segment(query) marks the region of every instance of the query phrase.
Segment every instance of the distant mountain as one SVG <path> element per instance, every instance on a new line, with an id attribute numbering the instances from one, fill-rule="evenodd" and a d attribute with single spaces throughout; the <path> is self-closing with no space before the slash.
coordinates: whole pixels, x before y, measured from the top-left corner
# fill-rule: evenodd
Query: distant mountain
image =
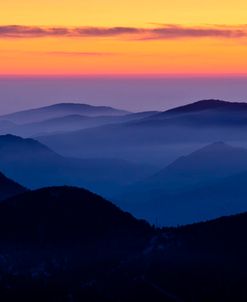
<path id="1" fill-rule="evenodd" d="M 122 193 L 118 193 L 112 200 L 116 200 L 120 205 L 137 216 L 162 225 L 169 225 L 186 224 L 214 218 L 224 215 L 236 214 L 243 211 L 247 211 L 247 203 L 245 202 L 247 177 L 245 171 L 247 171 L 247 149 L 235 147 L 219 142 L 207 146 L 188 155 L 180 158 L 161 171 L 143 181 L 135 184 L 124 189 Z"/>
<path id="2" fill-rule="evenodd" d="M 22 193 L 26 191 L 26 188 L 25 188 L 8 178 L 4 175 L 1 172 L 0 175 L 0 201 Z"/>
<path id="3" fill-rule="evenodd" d="M 247 103 L 243 102 L 230 102 L 221 100 L 213 99 L 209 99 L 205 100 L 202 100 L 189 104 L 172 109 L 165 111 L 166 114 L 176 114 L 181 113 L 196 112 L 194 111 L 200 112 L 206 110 L 220 110 L 241 111 L 247 111 Z"/>
<path id="4" fill-rule="evenodd" d="M 164 169 L 147 179 L 144 187 L 152 186 L 153 188 L 157 187 L 161 187 L 164 189 L 172 190 L 184 187 L 188 185 L 197 185 L 201 184 L 204 185 L 215 180 L 247 170 L 247 149 L 239 147 L 234 147 L 223 142 L 217 142 L 206 146 L 186 156 L 181 157 Z"/>
<path id="5" fill-rule="evenodd" d="M 113 192 L 118 188 L 149 175 L 155 171 L 152 166 L 137 164 L 118 159 L 90 158 L 84 159 L 68 158 L 61 156 L 42 144 L 32 139 L 24 139 L 10 135 L 0 136 L 0 170 L 7 175 L 19 183 L 29 188 L 37 188 L 54 185 L 73 185 L 85 187 L 102 194 Z"/>
<path id="6" fill-rule="evenodd" d="M 82 129 L 95 127 L 104 125 L 108 124 L 123 123 L 128 121 L 137 120 L 150 116 L 158 112 L 153 111 L 148 112 L 144 112 L 128 114 L 121 115 L 97 116 L 89 116 L 76 114 L 59 117 L 48 119 L 43 120 L 39 122 L 30 123 L 26 123 L 19 125 L 15 125 L 6 129 L 7 130 L 2 129 L 2 133 L 5 133 L 17 135 L 24 137 L 43 135 L 56 133 L 73 131 Z"/>
<path id="7" fill-rule="evenodd" d="M 104 115 L 111 116 L 116 116 L 128 114 L 129 112 L 126 111 L 104 106 L 94 106 L 86 104 L 72 103 L 61 103 L 53 105 L 34 109 L 32 109 L 18 112 L 2 116 L 0 116 L 0 119 L 4 119 L 12 122 L 21 124 L 26 123 L 38 122 L 43 120 L 61 117 L 68 115 L 72 115 L 77 114 L 75 115 L 97 116 Z"/>
<path id="8" fill-rule="evenodd" d="M 189 127 L 195 126 L 199 127 L 206 126 L 221 126 L 225 127 L 238 126 L 247 126 L 247 103 L 228 102 L 226 101 L 210 99 L 211 100 L 203 100 L 199 101 L 186 105 L 174 108 L 143 119 L 138 123 L 137 121 L 136 125 L 144 126 L 191 126 Z"/>
<path id="9" fill-rule="evenodd" d="M 43 135 L 37 138 L 41 142 L 58 152 L 60 150 L 63 155 L 81 157 L 90 155 L 96 157 L 100 154 L 105 157 L 114 154 L 121 158 L 128 160 L 137 160 L 158 165 L 165 165 L 187 152 L 190 152 L 200 147 L 213 141 L 240 142 L 247 145 L 246 129 L 247 131 L 247 112 L 245 103 L 235 103 L 213 100 L 202 101 L 182 107 L 179 107 L 165 112 L 156 114 L 136 120 L 129 121 L 124 123 L 111 125 L 106 125 L 94 128 L 75 131 L 51 135 Z"/>

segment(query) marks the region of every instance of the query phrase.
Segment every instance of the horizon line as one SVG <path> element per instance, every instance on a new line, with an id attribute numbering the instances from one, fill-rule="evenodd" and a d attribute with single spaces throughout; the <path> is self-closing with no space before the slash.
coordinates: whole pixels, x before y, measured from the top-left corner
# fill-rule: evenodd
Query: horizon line
<path id="1" fill-rule="evenodd" d="M 133 74 L 133 73 L 128 74 L 124 73 L 111 73 L 102 74 L 104 73 L 94 74 L 59 74 L 53 73 L 55 74 L 0 74 L 0 79 L 3 78 L 142 78 L 146 79 L 159 78 L 193 78 L 197 77 L 202 78 L 232 78 L 236 77 L 243 78 L 247 77 L 247 73 L 137 73 Z"/>
<path id="2" fill-rule="evenodd" d="M 156 111 L 161 113 L 164 112 L 189 105 L 192 105 L 199 102 L 210 101 L 218 101 L 226 103 L 239 104 L 247 104 L 247 101 L 240 100 L 238 101 L 233 101 L 224 99 L 212 98 L 209 99 L 207 98 L 204 99 L 192 100 L 187 101 L 186 103 L 175 106 L 170 107 L 163 110 L 156 110 L 132 111 L 128 110 L 128 109 L 116 106 L 108 105 L 103 105 L 91 104 L 82 100 L 71 100 L 71 102 L 67 100 L 68 101 L 61 100 L 59 103 L 59 101 L 52 103 L 42 105 L 44 106 L 26 107 L 25 108 L 15 111 L 11 111 L 3 114 L 1 117 L 22 112 L 41 109 L 47 107 L 51 107 L 57 105 L 67 104 L 84 105 L 88 105 L 94 107 L 107 107 L 118 110 L 126 111 L 126 115 L 131 114 L 146 112 L 151 111 Z"/>

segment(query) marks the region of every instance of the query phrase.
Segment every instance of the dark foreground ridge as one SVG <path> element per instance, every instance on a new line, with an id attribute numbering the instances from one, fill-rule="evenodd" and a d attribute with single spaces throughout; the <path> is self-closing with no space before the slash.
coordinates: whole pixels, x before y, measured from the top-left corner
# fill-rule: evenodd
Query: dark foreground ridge
<path id="1" fill-rule="evenodd" d="M 45 247 L 56 247 L 57 244 L 64 248 L 67 244 L 80 246 L 84 248 L 85 243 L 94 242 L 97 240 L 118 240 L 118 241 L 134 239 L 144 234 L 152 228 L 146 222 L 137 220 L 129 214 L 122 211 L 114 205 L 97 195 L 83 189 L 72 187 L 51 187 L 34 191 L 30 191 L 2 202 L 0 205 L 0 242 L 14 243 Z"/>
<path id="2" fill-rule="evenodd" d="M 247 228 L 247 214 L 243 214 L 179 228 L 154 229 L 145 222 L 136 219 L 99 196 L 83 189 L 68 187 L 50 187 L 31 192 L 27 192 L 2 202 L 0 206 L 0 301 L 40 301 L 45 302 L 62 301 L 107 301 L 111 302 L 144 301 L 247 301 L 246 283 L 247 259 L 246 260 L 247 244 L 245 239 Z"/>

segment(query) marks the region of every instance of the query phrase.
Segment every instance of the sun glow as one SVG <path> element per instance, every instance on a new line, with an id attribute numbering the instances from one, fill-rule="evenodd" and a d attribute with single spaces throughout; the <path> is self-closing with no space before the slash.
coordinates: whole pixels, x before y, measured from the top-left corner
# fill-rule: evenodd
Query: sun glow
<path id="1" fill-rule="evenodd" d="M 0 58 L 1 74 L 63 74 L 67 75 L 88 74 L 92 75 L 105 74 L 208 74 L 237 74 L 246 73 L 247 65 L 246 49 L 247 45 L 247 32 L 245 23 L 247 7 L 247 1 L 209 1 L 202 3 L 195 0 L 157 1 L 124 1 L 102 0 L 81 1 L 77 0 L 67 1 L 29 0 L 23 1 L 11 0 L 1 4 L 0 19 Z M 79 28 L 80 34 L 67 34 L 74 28 Z M 56 32 L 52 34 L 46 34 L 47 27 L 50 31 L 55 28 Z M 85 28 L 89 29 L 85 34 Z"/>

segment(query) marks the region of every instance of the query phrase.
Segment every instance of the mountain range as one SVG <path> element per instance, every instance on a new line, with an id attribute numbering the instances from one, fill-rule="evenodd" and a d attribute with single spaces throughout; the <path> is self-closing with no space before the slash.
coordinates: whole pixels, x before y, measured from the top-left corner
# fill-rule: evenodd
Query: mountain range
<path id="1" fill-rule="evenodd" d="M 26 110 L 1 116 L 1 119 L 10 121 L 14 123 L 25 123 L 38 122 L 47 119 L 62 117 L 68 115 L 73 115 L 77 114 L 91 116 L 100 116 L 104 115 L 113 116 L 124 115 L 129 113 L 128 111 L 116 109 L 111 107 L 103 106 L 94 106 L 86 104 L 76 103 L 59 103 L 56 104 L 39 108 Z"/>
<path id="2" fill-rule="evenodd" d="M 150 117 L 145 118 L 137 124 L 149 126 L 163 126 L 170 125 L 199 126 L 218 126 L 222 127 L 226 126 L 246 126 L 247 122 L 247 103 L 231 102 L 224 101 L 220 100 L 210 99 L 208 100 L 203 100 L 182 106 L 167 110 L 168 111 L 157 113 Z"/>
<path id="3" fill-rule="evenodd" d="M 86 158 L 91 157 L 117 158 L 142 163 L 147 163 L 158 166 L 168 164 L 180 156 L 215 141 L 222 141 L 246 144 L 245 128 L 247 120 L 246 103 L 233 103 L 214 99 L 204 100 L 162 112 L 152 111 L 148 112 L 130 113 L 126 111 L 104 106 L 100 107 L 74 103 L 65 103 L 14 113 L 0 117 L 0 134 L 11 134 L 23 137 L 34 137 L 58 153 L 65 156 Z"/>
<path id="4" fill-rule="evenodd" d="M 80 157 L 99 156 L 109 157 L 113 154 L 121 159 L 140 161 L 156 165 L 167 164 L 186 153 L 191 152 L 198 148 L 216 141 L 222 141 L 232 143 L 247 143 L 245 126 L 247 119 L 247 115 L 246 104 L 228 102 L 216 100 L 203 100 L 186 106 L 177 108 L 160 113 L 155 113 L 141 119 L 129 121 L 121 123 L 104 125 L 97 127 L 63 133 L 37 136 L 37 139 L 57 152 L 61 151 L 63 155 Z"/>
<path id="5" fill-rule="evenodd" d="M 191 223 L 240 212 L 246 210 L 244 200 L 245 190 L 244 181 L 247 168 L 246 160 L 247 156 L 246 149 L 238 146 L 247 144 L 243 124 L 236 122 L 244 119 L 247 111 L 245 103 L 234 103 L 217 100 L 204 100 L 162 112 L 125 113 L 116 111 L 114 116 L 99 115 L 98 107 L 89 108 L 85 105 L 63 104 L 20 113 L 20 116 L 29 115 L 34 119 L 41 116 L 46 119 L 38 122 L 27 123 L 17 127 L 22 131 L 26 127 L 31 131 L 48 132 L 52 135 L 37 137 L 37 139 L 25 139 L 11 135 L 0 136 L 0 170 L 25 187 L 32 189 L 57 185 L 68 185 L 84 187 L 104 196 L 139 217 L 144 218 L 153 223 L 163 225 L 173 225 Z M 76 108 L 86 111 L 88 110 L 99 116 L 73 115 L 69 114 Z M 69 127 L 81 127 L 85 121 L 96 121 L 96 124 L 87 125 L 88 128 L 75 131 L 68 131 Z M 193 118 L 196 114 L 199 121 L 193 125 Z M 235 198 L 231 193 L 231 188 L 237 190 Z M 47 120 L 46 111 L 54 116 Z M 211 124 L 204 123 L 205 114 Z M 107 124 L 95 126 L 100 120 Z M 65 114 L 65 107 L 67 116 L 53 117 L 61 114 Z M 191 124 L 184 124 L 184 119 L 188 119 Z M 221 140 L 212 144 L 214 137 Z M 62 133 L 54 135 L 54 130 Z M 179 122 L 175 127 L 174 119 Z M 214 118 L 218 121 L 218 126 L 214 122 Z"/>
<path id="6" fill-rule="evenodd" d="M 98 107 L 80 104 L 59 104 L 0 117 L 0 144 L 0 301 L 75 302 L 85 301 L 120 302 L 132 301 L 191 302 L 246 301 L 247 244 L 245 238 L 247 227 L 247 142 L 246 131 L 247 105 L 243 103 L 234 103 L 217 100 L 204 100 L 162 112 L 148 112 L 132 113 L 108 107 Z"/>
<path id="7" fill-rule="evenodd" d="M 90 116 L 77 114 L 69 115 L 47 119 L 37 122 L 28 123 L 16 124 L 2 120 L 2 124 L 4 124 L 1 131 L 2 134 L 9 134 L 18 135 L 22 137 L 29 137 L 34 136 L 60 133 L 73 131 L 101 126 L 107 124 L 114 124 L 121 123 L 129 121 L 142 119 L 143 117 L 147 117 L 154 114 L 152 110 L 151 112 L 147 112 L 135 113 L 120 115 L 112 115 L 106 116 L 102 115 L 98 116 Z"/>

